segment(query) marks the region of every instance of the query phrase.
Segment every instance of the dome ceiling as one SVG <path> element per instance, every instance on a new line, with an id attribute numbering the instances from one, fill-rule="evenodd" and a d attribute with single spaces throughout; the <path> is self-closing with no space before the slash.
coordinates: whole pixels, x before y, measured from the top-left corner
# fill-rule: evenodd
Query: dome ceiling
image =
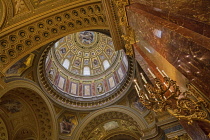
<path id="1" fill-rule="evenodd" d="M 91 101 L 101 99 L 108 96 L 117 91 L 127 75 L 128 67 L 128 61 L 126 56 L 123 50 L 115 51 L 112 40 L 112 38 L 104 34 L 98 32 L 88 31 L 79 32 L 65 36 L 54 44 L 51 48 L 47 56 L 45 63 L 45 69 L 47 78 L 52 87 L 59 93 L 57 94 L 63 95 L 68 98 L 71 99 L 83 101 Z"/>
<path id="2" fill-rule="evenodd" d="M 84 32 L 80 32 L 73 34 L 71 34 L 63 38 L 58 42 L 56 43 L 53 51 L 54 51 L 56 58 L 61 65 L 69 72 L 76 75 L 84 76 L 88 76 L 97 75 L 102 73 L 110 67 L 110 64 L 114 63 L 117 55 L 117 52 L 115 52 L 111 38 L 101 33 L 89 31 L 82 31 Z"/>

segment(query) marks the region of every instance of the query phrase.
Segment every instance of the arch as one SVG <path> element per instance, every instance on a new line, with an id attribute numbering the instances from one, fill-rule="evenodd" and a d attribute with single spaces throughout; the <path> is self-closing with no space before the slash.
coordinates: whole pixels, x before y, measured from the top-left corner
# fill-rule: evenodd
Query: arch
<path id="1" fill-rule="evenodd" d="M 69 34 L 86 30 L 107 29 L 109 28 L 106 22 L 105 17 L 102 10 L 98 11 L 98 13 L 94 15 L 87 11 L 84 16 L 79 16 L 79 18 L 76 16 L 69 16 L 74 11 L 79 12 L 81 8 L 85 8 L 93 6 L 93 2 L 89 2 L 86 6 L 76 7 L 76 8 L 71 6 L 66 8 L 59 11 L 54 11 L 45 15 L 45 14 L 36 19 L 30 20 L 22 25 L 19 26 L 19 28 L 14 28 L 10 29 L 7 33 L 5 32 L 0 33 L 2 37 L 0 41 L 5 45 L 6 44 L 5 49 L 1 50 L 8 52 L 4 55 L 0 55 L 2 66 L 0 70 L 4 73 L 14 64 L 19 60 L 28 54 L 37 49 Z M 102 7 L 101 2 L 94 2 L 94 5 L 98 5 L 98 7 Z M 24 39 L 20 42 L 17 40 L 22 37 L 18 35 L 23 35 Z M 15 50 L 11 52 L 11 46 L 15 46 Z M 52 26 L 54 24 L 58 25 L 56 27 Z M 59 18 L 55 20 L 54 16 Z M 39 26 L 33 26 L 37 24 Z M 30 30 L 24 30 L 28 28 Z M 38 32 L 43 34 L 37 34 Z M 76 14 L 81 14 L 80 12 Z M 12 40 L 10 39 L 12 36 Z M 62 22 L 59 21 L 62 20 Z M 1 43 L 0 46 L 1 48 Z"/>
<path id="2" fill-rule="evenodd" d="M 70 65 L 70 61 L 67 59 L 65 59 L 62 65 L 63 65 L 64 68 L 68 69 Z"/>
<path id="3" fill-rule="evenodd" d="M 90 75 L 90 68 L 87 66 L 85 66 L 83 71 L 83 75 Z"/>
<path id="4" fill-rule="evenodd" d="M 25 128 L 25 126 L 21 126 L 21 129 L 20 127 L 16 133 L 15 132 L 14 139 L 17 140 L 33 140 L 37 139 L 35 132 L 30 128 L 26 126 Z"/>
<path id="5" fill-rule="evenodd" d="M 83 130 L 87 130 L 86 127 L 90 122 L 96 118 L 101 115 L 105 116 L 109 116 L 111 115 L 106 115 L 106 113 L 112 112 L 116 112 L 124 114 L 130 116 L 130 118 L 134 120 L 139 127 L 143 130 L 148 128 L 148 125 L 147 125 L 145 120 L 144 120 L 143 116 L 138 115 L 135 111 L 128 107 L 118 105 L 114 105 L 116 106 L 113 106 L 101 109 L 94 112 L 88 115 L 84 118 L 80 124 L 74 131 L 78 133 L 74 133 L 72 136 L 73 139 L 78 140 L 80 138 L 81 134 L 84 134 Z M 96 120 L 100 120 L 101 119 L 98 119 Z M 103 120 L 103 119 L 102 120 L 101 118 L 102 122 Z M 92 126 L 91 124 L 90 126 Z"/>
<path id="6" fill-rule="evenodd" d="M 109 68 L 110 66 L 110 62 L 109 64 L 108 60 L 104 60 L 103 63 L 104 68 L 105 70 Z"/>
<path id="7" fill-rule="evenodd" d="M 121 134 L 120 132 L 116 134 L 111 134 L 104 138 L 102 139 L 105 140 L 139 140 L 137 139 L 133 136 L 131 135 L 133 134 L 126 133 L 126 134 L 122 132 Z"/>
<path id="8" fill-rule="evenodd" d="M 16 92 L 14 92 L 17 88 L 17 92 L 20 91 L 26 90 L 27 92 L 28 101 L 33 101 L 33 100 L 29 99 L 33 97 L 30 97 L 35 95 L 37 97 L 37 94 L 39 98 L 38 98 L 35 99 L 41 101 L 45 104 L 47 111 L 48 113 L 49 111 L 50 121 L 47 123 L 50 123 L 52 127 L 51 135 L 53 139 L 57 139 L 58 138 L 58 134 L 57 133 L 53 133 L 57 130 L 57 124 L 51 122 L 56 122 L 55 113 L 55 111 L 53 105 L 50 101 L 45 95 L 38 85 L 37 85 L 34 83 L 28 81 L 22 80 L 15 80 L 17 81 L 12 81 L 6 84 L 4 89 L 0 91 L 3 94 L 0 94 L 0 98 L 2 98 L 2 96 L 10 92 L 10 91 L 16 94 Z M 23 93 L 17 95 L 21 96 L 26 96 L 26 93 L 22 92 Z M 34 99 L 34 103 L 32 102 L 32 104 L 35 104 L 36 101 Z M 41 98 L 42 100 L 39 99 Z M 39 111 L 42 112 L 44 111 Z M 38 116 L 36 117 L 39 118 Z M 40 114 L 36 114 L 38 115 Z M 42 116 L 44 116 L 43 114 Z"/>

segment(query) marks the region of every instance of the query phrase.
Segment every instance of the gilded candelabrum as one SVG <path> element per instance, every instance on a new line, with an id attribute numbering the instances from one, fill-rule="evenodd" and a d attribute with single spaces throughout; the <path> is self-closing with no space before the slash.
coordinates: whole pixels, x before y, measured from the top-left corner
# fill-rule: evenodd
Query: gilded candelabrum
<path id="1" fill-rule="evenodd" d="M 142 79 L 144 83 L 144 86 L 145 90 L 141 90 L 141 89 L 137 81 L 138 80 L 134 80 L 135 84 L 135 87 L 141 102 L 145 106 L 149 109 L 151 109 L 157 112 L 167 111 L 174 116 L 179 119 L 183 119 L 188 120 L 188 124 L 192 123 L 194 119 L 195 120 L 198 120 L 210 123 L 210 121 L 207 119 L 209 114 L 207 109 L 206 111 L 205 107 L 206 108 L 208 109 L 208 106 L 206 102 L 201 98 L 197 96 L 195 92 L 188 87 L 188 88 L 189 89 L 184 92 L 179 91 L 179 86 L 177 86 L 176 82 L 169 78 L 165 72 L 161 71 L 157 68 L 159 72 L 163 77 L 163 81 L 162 81 L 155 76 L 148 68 L 148 70 L 154 79 L 155 80 L 154 85 L 149 84 L 146 80 L 142 73 L 141 74 Z"/>

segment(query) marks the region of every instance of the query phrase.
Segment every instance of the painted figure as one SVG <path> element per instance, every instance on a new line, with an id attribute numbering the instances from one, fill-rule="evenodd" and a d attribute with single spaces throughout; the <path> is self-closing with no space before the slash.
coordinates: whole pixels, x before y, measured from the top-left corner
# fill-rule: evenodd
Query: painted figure
<path id="1" fill-rule="evenodd" d="M 77 60 L 75 60 L 74 64 L 77 66 L 81 65 L 80 64 L 80 62 L 77 58 Z"/>
<path id="2" fill-rule="evenodd" d="M 97 86 L 97 89 L 98 93 L 102 93 L 103 91 L 103 87 L 101 83 L 100 82 Z"/>
<path id="3" fill-rule="evenodd" d="M 80 41 L 84 44 L 88 44 L 87 45 L 92 43 L 94 40 L 94 34 L 92 32 L 88 31 L 82 31 L 84 32 L 80 32 L 79 37 Z"/>
<path id="4" fill-rule="evenodd" d="M 66 116 L 68 117 L 64 116 L 62 122 L 60 124 L 60 129 L 61 133 L 68 134 L 70 134 L 72 132 L 72 128 L 73 129 L 75 125 L 72 121 L 73 121 L 74 118 L 75 120 L 75 116 Z"/>
<path id="5" fill-rule="evenodd" d="M 99 60 L 95 59 L 93 61 L 94 66 L 98 66 L 98 61 Z"/>
<path id="6" fill-rule="evenodd" d="M 62 54 L 66 53 L 66 48 L 61 48 L 60 51 Z"/>
<path id="7" fill-rule="evenodd" d="M 13 99 L 9 100 L 6 100 L 0 103 L 0 105 L 4 107 L 7 111 L 11 113 L 15 113 L 21 111 L 22 106 L 20 102 L 15 100 L 11 100 Z"/>

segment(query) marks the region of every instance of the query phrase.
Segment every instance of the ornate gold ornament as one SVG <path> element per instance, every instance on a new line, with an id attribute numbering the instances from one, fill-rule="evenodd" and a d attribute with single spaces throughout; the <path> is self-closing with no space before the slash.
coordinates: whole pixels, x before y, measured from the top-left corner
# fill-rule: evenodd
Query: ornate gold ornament
<path id="1" fill-rule="evenodd" d="M 129 5 L 129 1 L 127 0 L 117 0 L 115 1 L 114 2 L 116 6 L 117 12 L 117 13 L 119 20 L 119 25 L 121 28 L 121 30 L 123 35 L 121 37 L 124 39 L 126 52 L 127 55 L 133 56 L 133 50 L 132 46 L 135 42 L 135 37 L 133 29 L 129 26 L 127 18 L 126 10 L 126 6 Z"/>
<path id="2" fill-rule="evenodd" d="M 144 88 L 142 91 L 137 81 L 138 80 L 134 80 L 135 84 L 135 87 L 141 102 L 149 109 L 151 109 L 155 111 L 155 112 L 159 112 L 168 111 L 170 114 L 179 119 L 183 119 L 188 121 L 188 124 L 190 124 L 195 120 L 204 121 L 202 122 L 210 123 L 209 118 L 208 120 L 209 113 L 208 106 L 207 102 L 202 99 L 191 85 L 186 86 L 188 89 L 184 92 L 179 91 L 179 86 L 177 86 L 176 81 L 174 81 L 167 76 L 167 75 L 163 70 L 162 72 L 157 68 L 163 77 L 163 81 L 162 81 L 158 78 L 156 78 L 154 74 L 148 69 L 150 73 L 153 77 L 155 81 L 155 85 L 148 84 L 142 73 L 141 72 L 141 76 L 144 84 L 143 86 Z"/>
<path id="3" fill-rule="evenodd" d="M 39 48 L 44 45 L 56 40 L 71 33 L 81 31 L 87 30 L 102 29 L 108 29 L 108 26 L 105 17 L 103 13 L 102 6 L 100 2 L 92 3 L 82 6 L 66 9 L 65 8 L 61 11 L 52 12 L 43 17 L 41 16 L 35 20 L 27 20 L 27 25 L 21 27 L 21 26 L 17 29 L 13 28 L 9 31 L 5 30 L 0 31 L 0 47 L 3 49 L 0 49 L 0 69 L 3 74 L 14 64 L 20 59 L 29 53 Z"/>

